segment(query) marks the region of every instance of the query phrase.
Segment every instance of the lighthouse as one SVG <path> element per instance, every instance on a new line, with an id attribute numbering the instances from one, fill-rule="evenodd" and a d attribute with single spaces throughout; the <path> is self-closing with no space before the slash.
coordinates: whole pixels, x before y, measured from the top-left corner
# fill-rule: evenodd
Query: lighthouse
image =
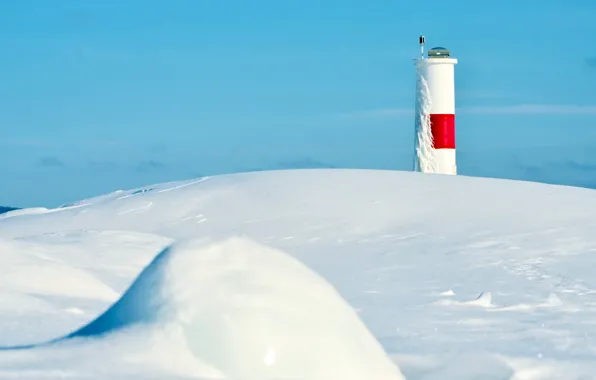
<path id="1" fill-rule="evenodd" d="M 421 35 L 419 40 L 421 55 L 415 62 L 417 76 L 416 97 L 416 118 L 415 122 L 416 132 L 414 170 L 427 173 L 449 174 L 453 175 L 457 174 L 456 157 L 455 112 L 455 97 L 454 68 L 458 61 L 452 57 L 449 51 L 442 47 L 436 47 L 428 50 L 426 58 L 424 54 L 425 37 Z"/>

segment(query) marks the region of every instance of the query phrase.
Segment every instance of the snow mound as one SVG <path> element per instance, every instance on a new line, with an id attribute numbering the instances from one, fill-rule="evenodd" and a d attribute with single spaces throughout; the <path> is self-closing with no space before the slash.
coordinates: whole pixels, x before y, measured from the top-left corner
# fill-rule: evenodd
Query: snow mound
<path id="1" fill-rule="evenodd" d="M 545 304 L 544 306 L 548 306 L 553 307 L 561 306 L 564 304 L 563 303 L 558 296 L 554 293 L 550 293 L 548 299 Z"/>
<path id="2" fill-rule="evenodd" d="M 236 237 L 217 243 L 200 240 L 189 240 L 175 243 L 164 250 L 143 271 L 120 300 L 99 317 L 67 338 L 99 337 L 100 341 L 113 333 L 122 334 L 142 328 L 152 331 L 173 330 L 181 331 L 189 351 L 198 359 L 231 378 L 277 379 L 282 378 L 311 379 L 403 379 L 400 370 L 390 359 L 350 306 L 343 300 L 331 285 L 298 261 L 280 251 L 256 243 L 250 240 Z"/>
<path id="3" fill-rule="evenodd" d="M 464 304 L 473 306 L 486 307 L 492 307 L 492 295 L 489 291 L 485 293 L 481 293 L 475 300 L 466 302 Z"/>

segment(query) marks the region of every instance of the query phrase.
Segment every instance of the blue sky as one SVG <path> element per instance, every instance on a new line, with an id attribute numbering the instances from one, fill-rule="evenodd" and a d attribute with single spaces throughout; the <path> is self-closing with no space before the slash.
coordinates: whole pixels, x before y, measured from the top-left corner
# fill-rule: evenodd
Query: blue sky
<path id="1" fill-rule="evenodd" d="M 458 167 L 461 174 L 522 179 L 596 187 L 596 45 L 596 4 L 592 1 L 512 1 L 476 2 L 428 0 L 424 2 L 333 0 L 279 0 L 229 1 L 207 0 L 139 1 L 19 0 L 0 4 L 0 138 L 0 205 L 51 207 L 93 195 L 157 182 L 247 170 L 304 167 L 336 167 L 411 170 L 413 141 L 414 59 L 418 53 L 417 36 L 423 31 L 429 45 L 447 46 L 461 62 L 456 66 Z"/>

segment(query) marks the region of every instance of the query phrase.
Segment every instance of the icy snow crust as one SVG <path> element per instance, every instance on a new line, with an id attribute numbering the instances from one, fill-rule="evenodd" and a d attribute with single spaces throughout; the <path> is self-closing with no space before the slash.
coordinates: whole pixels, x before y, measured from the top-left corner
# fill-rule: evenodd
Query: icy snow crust
<path id="1" fill-rule="evenodd" d="M 243 371 L 275 375 L 276 368 L 283 372 L 301 360 L 328 355 L 330 361 L 341 360 L 363 378 L 399 378 L 399 372 L 387 364 L 385 355 L 368 334 L 368 329 L 409 379 L 578 379 L 595 378 L 596 265 L 596 191 L 523 182 L 401 172 L 323 169 L 251 173 L 212 177 L 116 192 L 53 210 L 36 210 L 0 218 L 0 344 L 7 346 L 44 342 L 61 337 L 71 337 L 30 349 L 0 351 L 0 378 L 183 378 L 235 376 Z M 299 338 L 284 336 L 272 350 L 264 344 L 284 332 L 282 318 L 309 326 Z M 301 352 L 313 334 L 319 337 L 304 357 L 284 356 L 284 352 Z M 233 268 L 237 260 L 249 260 L 239 281 Z M 336 369 L 311 360 L 313 374 Z M 125 304 L 127 299 L 135 301 L 134 312 L 119 312 Z M 207 329 L 219 347 L 201 340 Z M 228 323 L 220 311 L 225 309 L 237 323 Z M 360 320 L 346 307 L 342 298 L 352 307 Z M 264 330 L 246 329 L 246 325 L 261 326 Z M 235 358 L 227 367 L 221 358 Z M 206 298 L 205 287 L 213 290 Z"/>

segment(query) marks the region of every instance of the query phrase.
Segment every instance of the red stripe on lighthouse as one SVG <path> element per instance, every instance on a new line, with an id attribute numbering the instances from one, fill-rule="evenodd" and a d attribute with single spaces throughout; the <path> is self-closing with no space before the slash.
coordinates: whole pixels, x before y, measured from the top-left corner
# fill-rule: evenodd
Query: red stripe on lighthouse
<path id="1" fill-rule="evenodd" d="M 455 114 L 431 114 L 430 117 L 431 129 L 434 142 L 434 149 L 455 149 Z"/>

